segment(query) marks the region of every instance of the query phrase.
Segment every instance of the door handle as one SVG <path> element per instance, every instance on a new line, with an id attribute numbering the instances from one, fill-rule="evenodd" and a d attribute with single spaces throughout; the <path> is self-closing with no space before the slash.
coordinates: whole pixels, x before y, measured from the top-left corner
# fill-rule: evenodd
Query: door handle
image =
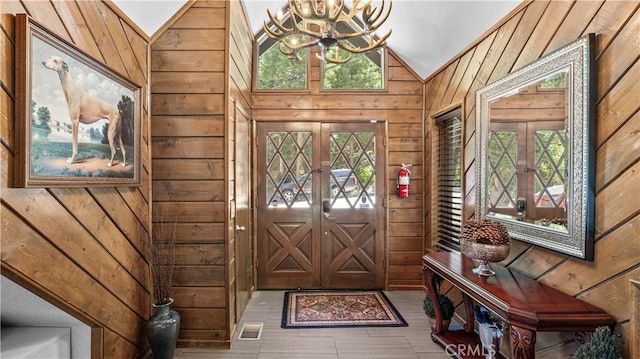
<path id="1" fill-rule="evenodd" d="M 242 232 L 246 231 L 246 227 L 244 226 L 236 225 L 236 232 Z"/>

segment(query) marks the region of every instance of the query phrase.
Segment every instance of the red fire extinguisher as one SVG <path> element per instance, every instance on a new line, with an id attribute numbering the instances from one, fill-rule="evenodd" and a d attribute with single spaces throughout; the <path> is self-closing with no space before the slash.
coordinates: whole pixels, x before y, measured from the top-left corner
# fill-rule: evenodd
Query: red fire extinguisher
<path id="1" fill-rule="evenodd" d="M 411 173 L 407 167 L 411 165 L 405 165 L 403 162 L 398 172 L 397 179 L 397 193 L 398 197 L 403 198 L 409 198 L 409 193 L 410 177 Z"/>

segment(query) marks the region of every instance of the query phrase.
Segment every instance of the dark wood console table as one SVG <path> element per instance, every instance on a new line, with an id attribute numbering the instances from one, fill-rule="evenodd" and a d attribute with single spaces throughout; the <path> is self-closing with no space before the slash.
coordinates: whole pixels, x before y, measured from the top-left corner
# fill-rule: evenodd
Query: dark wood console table
<path id="1" fill-rule="evenodd" d="M 482 346 L 478 336 L 474 331 L 474 322 L 473 301 L 487 308 L 508 325 L 511 342 L 511 359 L 535 358 L 536 331 L 580 331 L 593 332 L 597 326 L 613 326 L 616 322 L 609 314 L 596 307 L 502 266 L 492 264 L 492 269 L 497 273 L 490 277 L 476 275 L 472 271 L 474 264 L 472 260 L 457 252 L 432 252 L 423 256 L 424 281 L 434 304 L 438 303 L 437 296 L 436 275 L 445 279 L 461 290 L 463 294 L 466 316 L 466 322 L 463 330 L 447 331 L 442 329 L 442 318 L 439 306 L 435 306 L 436 322 L 431 334 L 433 340 L 445 346 L 449 352 L 465 346 Z M 457 355 L 461 358 L 478 357 L 466 355 L 458 350 Z"/>

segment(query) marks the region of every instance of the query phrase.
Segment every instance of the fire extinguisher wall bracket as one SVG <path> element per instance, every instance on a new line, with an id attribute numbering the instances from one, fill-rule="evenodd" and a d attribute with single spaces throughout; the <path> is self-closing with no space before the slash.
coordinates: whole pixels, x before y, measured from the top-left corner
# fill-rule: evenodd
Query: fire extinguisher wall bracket
<path id="1" fill-rule="evenodd" d="M 411 174 L 404 162 L 401 167 L 398 171 L 397 178 L 397 194 L 399 198 L 408 198 L 409 196 L 410 174 Z"/>

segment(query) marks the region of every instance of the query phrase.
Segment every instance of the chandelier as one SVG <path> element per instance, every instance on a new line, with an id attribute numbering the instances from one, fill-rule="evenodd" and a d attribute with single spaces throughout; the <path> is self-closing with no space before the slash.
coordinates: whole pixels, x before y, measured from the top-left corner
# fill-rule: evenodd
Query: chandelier
<path id="1" fill-rule="evenodd" d="M 290 15 L 290 23 L 288 27 L 283 16 L 274 17 L 268 9 L 267 13 L 275 28 L 271 28 L 265 20 L 264 27 L 267 37 L 279 42 L 279 51 L 293 61 L 301 61 L 300 50 L 316 46 L 320 46 L 321 50 L 317 56 L 323 61 L 339 64 L 348 62 L 354 54 L 365 53 L 379 49 L 385 45 L 387 39 L 391 34 L 391 30 L 381 38 L 376 39 L 374 33 L 387 19 L 391 10 L 391 2 L 385 12 L 385 5 L 383 0 L 379 9 L 371 7 L 371 0 L 354 0 L 351 9 L 345 9 L 344 0 L 288 0 L 288 11 Z M 354 30 L 349 24 L 357 14 L 361 14 L 363 29 Z M 357 46 L 351 40 L 359 38 L 365 39 L 367 45 Z"/>

